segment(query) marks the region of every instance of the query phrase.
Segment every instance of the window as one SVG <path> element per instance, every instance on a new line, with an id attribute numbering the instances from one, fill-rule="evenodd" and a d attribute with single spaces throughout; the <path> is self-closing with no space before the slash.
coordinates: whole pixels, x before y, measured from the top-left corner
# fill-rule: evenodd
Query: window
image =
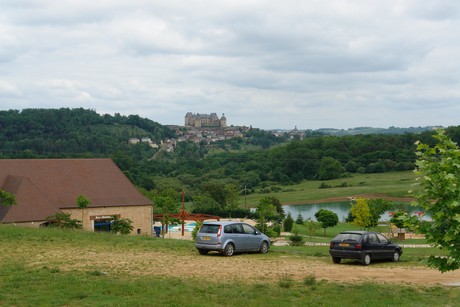
<path id="1" fill-rule="evenodd" d="M 200 233 L 206 233 L 213 234 L 217 234 L 219 230 L 220 225 L 204 224 L 206 225 L 203 225 L 200 231 Z"/>
<path id="2" fill-rule="evenodd" d="M 244 233 L 249 234 L 255 234 L 255 229 L 251 226 L 246 224 L 242 224 L 244 231 Z"/>
<path id="3" fill-rule="evenodd" d="M 244 233 L 243 231 L 243 227 L 242 229 L 241 224 L 234 224 L 233 226 L 232 224 L 233 233 Z"/>
<path id="4" fill-rule="evenodd" d="M 343 241 L 355 241 L 359 242 L 361 239 L 361 234 L 349 233 L 342 233 L 335 237 L 334 240 Z"/>
<path id="5" fill-rule="evenodd" d="M 388 239 L 382 235 L 381 234 L 377 234 L 378 239 L 379 237 L 380 243 L 384 244 L 388 244 Z"/>
<path id="6" fill-rule="evenodd" d="M 376 234 L 369 234 L 369 243 L 376 244 L 380 243 L 379 242 L 378 238 L 377 238 Z"/>

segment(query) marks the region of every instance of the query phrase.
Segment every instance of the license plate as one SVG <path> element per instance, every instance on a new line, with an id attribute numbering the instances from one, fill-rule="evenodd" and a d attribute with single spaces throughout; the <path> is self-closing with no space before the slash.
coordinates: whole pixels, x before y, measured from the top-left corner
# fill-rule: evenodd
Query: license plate
<path id="1" fill-rule="evenodd" d="M 210 236 L 202 236 L 201 239 L 204 240 L 208 241 L 212 239 L 211 238 Z"/>
<path id="2" fill-rule="evenodd" d="M 339 246 L 342 247 L 348 247 L 351 245 L 348 243 L 339 243 Z"/>

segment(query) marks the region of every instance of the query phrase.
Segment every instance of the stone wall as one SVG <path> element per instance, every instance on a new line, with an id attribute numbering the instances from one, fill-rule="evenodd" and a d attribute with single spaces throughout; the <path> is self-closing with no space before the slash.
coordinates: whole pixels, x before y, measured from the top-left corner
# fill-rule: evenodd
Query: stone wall
<path id="1" fill-rule="evenodd" d="M 129 206 L 107 207 L 86 208 L 82 210 L 80 209 L 63 209 L 62 212 L 70 213 L 72 219 L 82 220 L 82 212 L 83 214 L 83 229 L 89 231 L 94 231 L 94 221 L 100 219 L 108 219 L 114 215 L 120 218 L 129 218 L 133 223 L 133 230 L 131 234 L 152 235 L 152 221 L 153 207 L 150 205 L 143 205 L 141 206 Z"/>

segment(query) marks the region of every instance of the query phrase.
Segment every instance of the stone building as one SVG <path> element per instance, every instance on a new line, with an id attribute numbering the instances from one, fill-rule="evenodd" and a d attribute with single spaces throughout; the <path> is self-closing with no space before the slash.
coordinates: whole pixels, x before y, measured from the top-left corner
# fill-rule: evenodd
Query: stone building
<path id="1" fill-rule="evenodd" d="M 188 112 L 185 116 L 185 126 L 190 126 L 199 128 L 200 127 L 226 127 L 227 125 L 226 118 L 224 114 L 223 113 L 221 118 L 218 117 L 216 113 L 206 114 L 193 114 L 192 112 Z"/>
<path id="2" fill-rule="evenodd" d="M 69 213 L 72 219 L 82 220 L 83 229 L 90 231 L 109 231 L 111 222 L 115 217 L 131 219 L 133 228 L 132 234 L 143 234 L 152 235 L 152 217 L 153 211 L 152 202 L 140 193 L 111 159 L 8 159 L 0 160 L 0 189 L 15 195 L 17 204 L 9 207 L 0 206 L 0 222 L 35 227 L 44 226 L 50 223 L 48 218 L 59 212 Z M 91 204 L 83 209 L 77 208 L 76 199 L 81 195 L 90 200 Z"/>

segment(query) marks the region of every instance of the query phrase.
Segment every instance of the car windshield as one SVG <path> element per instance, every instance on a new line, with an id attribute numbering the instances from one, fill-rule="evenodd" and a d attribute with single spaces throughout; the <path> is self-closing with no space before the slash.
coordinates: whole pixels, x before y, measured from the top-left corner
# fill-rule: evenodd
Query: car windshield
<path id="1" fill-rule="evenodd" d="M 205 224 L 201 226 L 200 233 L 217 234 L 220 226 L 219 225 Z"/>
<path id="2" fill-rule="evenodd" d="M 355 241 L 359 242 L 361 239 L 362 234 L 352 233 L 342 233 L 338 235 L 334 238 L 334 240 L 341 241 Z"/>

